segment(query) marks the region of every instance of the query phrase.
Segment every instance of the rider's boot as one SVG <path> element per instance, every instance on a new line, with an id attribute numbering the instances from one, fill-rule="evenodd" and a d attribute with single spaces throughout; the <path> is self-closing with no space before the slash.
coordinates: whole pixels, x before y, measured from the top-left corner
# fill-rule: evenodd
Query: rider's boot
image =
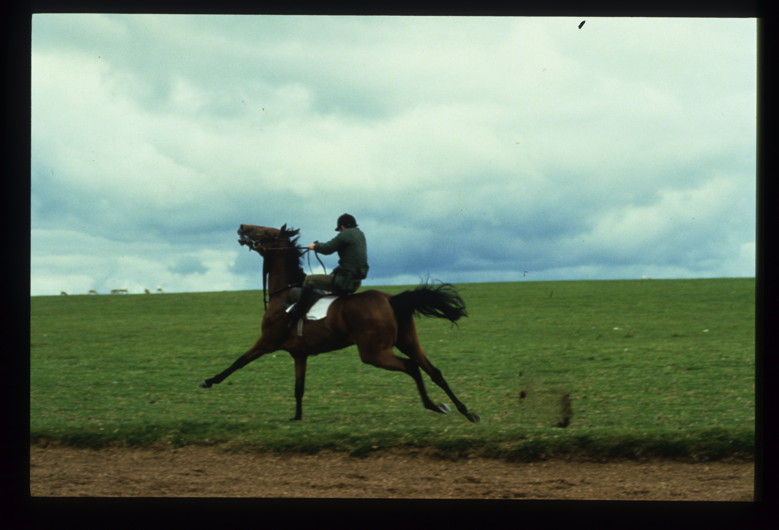
<path id="1" fill-rule="evenodd" d="M 313 288 L 303 286 L 299 301 L 292 307 L 288 313 L 288 321 L 287 326 L 291 328 L 296 322 L 306 314 L 313 304 Z"/>

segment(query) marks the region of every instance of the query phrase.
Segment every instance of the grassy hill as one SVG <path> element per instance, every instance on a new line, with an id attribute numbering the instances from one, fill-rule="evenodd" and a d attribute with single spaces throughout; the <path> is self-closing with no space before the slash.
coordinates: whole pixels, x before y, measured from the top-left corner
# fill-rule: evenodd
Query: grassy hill
<path id="1" fill-rule="evenodd" d="M 663 280 L 465 284 L 458 286 L 471 314 L 457 328 L 436 319 L 417 320 L 423 347 L 464 402 L 482 417 L 481 424 L 471 424 L 458 414 L 438 415 L 423 409 L 410 377 L 361 364 L 354 347 L 310 359 L 303 422 L 292 422 L 294 374 L 292 359 L 284 352 L 266 355 L 211 389 L 198 389 L 198 382 L 224 369 L 257 339 L 262 311 L 261 291 L 209 293 L 32 297 L 30 345 L 30 431 L 32 443 L 55 442 L 79 446 L 212 444 L 228 450 L 319 451 L 326 448 L 358 455 L 380 449 L 415 448 L 450 458 L 474 455 L 519 459 L 555 457 L 671 457 L 705 459 L 753 456 L 755 425 L 754 279 L 704 279 L 696 280 Z M 431 398 L 446 401 L 445 394 L 429 382 Z M 398 293 L 403 287 L 389 287 L 381 290 Z"/>

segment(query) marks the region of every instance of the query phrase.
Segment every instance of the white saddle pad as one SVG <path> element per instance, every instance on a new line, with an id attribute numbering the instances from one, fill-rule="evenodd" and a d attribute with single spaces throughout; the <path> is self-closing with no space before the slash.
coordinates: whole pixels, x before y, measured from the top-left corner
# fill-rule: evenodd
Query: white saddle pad
<path id="1" fill-rule="evenodd" d="M 319 320 L 326 317 L 328 308 L 333 301 L 338 298 L 338 296 L 332 295 L 327 295 L 317 300 L 309 310 L 306 315 L 306 320 Z M 289 312 L 293 306 L 291 306 L 286 310 Z"/>
<path id="2" fill-rule="evenodd" d="M 330 305 L 334 300 L 339 297 L 332 295 L 330 296 L 326 296 L 319 299 L 315 303 L 308 312 L 306 316 L 307 320 L 319 320 L 325 318 L 327 314 L 328 309 Z"/>

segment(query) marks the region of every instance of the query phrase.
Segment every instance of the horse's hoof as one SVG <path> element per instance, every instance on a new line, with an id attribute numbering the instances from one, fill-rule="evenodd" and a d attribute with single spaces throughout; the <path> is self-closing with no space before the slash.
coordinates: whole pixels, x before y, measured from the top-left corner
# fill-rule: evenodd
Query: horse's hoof
<path id="1" fill-rule="evenodd" d="M 199 387 L 204 388 L 209 388 L 213 385 L 205 380 L 200 383 L 199 382 Z"/>
<path id="2" fill-rule="evenodd" d="M 469 413 L 465 416 L 469 419 L 468 420 L 474 423 L 478 423 L 482 420 L 481 419 L 479 415 L 475 413 Z"/>
<path id="3" fill-rule="evenodd" d="M 451 413 L 451 408 L 445 403 L 440 403 L 438 406 L 439 411 L 442 413 L 447 414 Z"/>

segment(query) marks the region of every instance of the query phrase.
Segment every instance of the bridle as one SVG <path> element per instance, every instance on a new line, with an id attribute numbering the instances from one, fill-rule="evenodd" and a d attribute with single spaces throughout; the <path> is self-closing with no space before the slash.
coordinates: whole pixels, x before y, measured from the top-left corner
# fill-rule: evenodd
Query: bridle
<path id="1" fill-rule="evenodd" d="M 289 284 L 285 286 L 268 293 L 267 290 L 267 282 L 269 274 L 267 262 L 263 253 L 270 251 L 288 251 L 292 250 L 300 253 L 300 255 L 308 253 L 310 249 L 296 246 L 284 247 L 267 247 L 262 244 L 265 243 L 277 242 L 279 238 L 256 240 L 242 233 L 238 243 L 247 246 L 252 250 L 257 251 L 263 258 L 263 267 L 262 271 L 263 285 L 263 299 L 264 309 L 267 310 L 268 298 L 274 295 L 289 289 L 302 286 L 302 284 L 298 283 Z M 327 270 L 318 253 L 314 251 L 315 257 L 327 274 Z M 309 270 L 311 270 L 310 253 L 308 259 Z"/>

